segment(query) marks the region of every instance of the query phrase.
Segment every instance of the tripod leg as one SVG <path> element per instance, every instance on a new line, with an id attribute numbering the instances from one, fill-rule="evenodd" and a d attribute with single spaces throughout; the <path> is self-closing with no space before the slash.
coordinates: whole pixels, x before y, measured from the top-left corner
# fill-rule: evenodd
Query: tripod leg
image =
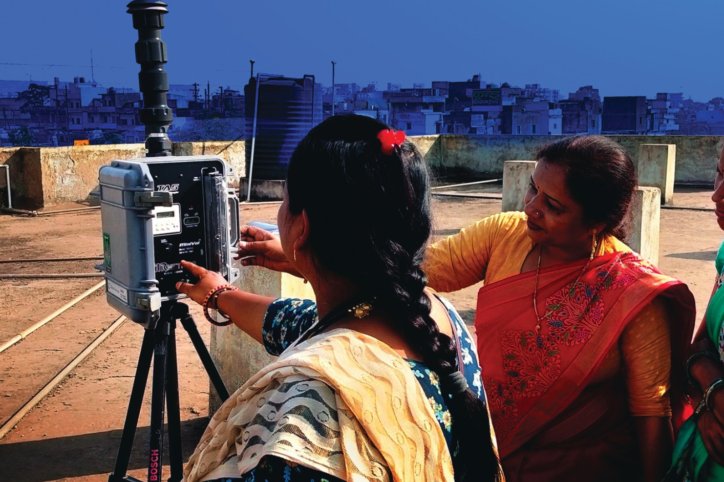
<path id="1" fill-rule="evenodd" d="M 154 333 L 154 360 L 151 407 L 150 439 L 149 448 L 148 482 L 160 482 L 162 477 L 164 424 L 164 413 L 166 381 L 166 365 L 170 326 L 167 315 L 162 311 L 161 318 Z"/>
<path id="2" fill-rule="evenodd" d="M 183 477 L 183 460 L 181 438 L 180 406 L 179 399 L 177 355 L 175 332 L 175 320 L 172 320 L 168 344 L 167 374 L 166 381 L 167 412 L 168 426 L 170 469 L 171 474 L 168 482 L 180 482 Z"/>
<path id="3" fill-rule="evenodd" d="M 187 332 L 205 368 L 207 373 L 219 396 L 222 402 L 227 400 L 230 396 L 205 344 L 191 315 L 187 314 L 180 319 L 184 328 Z"/>
<path id="4" fill-rule="evenodd" d="M 119 449 L 116 460 L 116 464 L 113 472 L 109 477 L 109 482 L 122 482 L 126 475 L 129 463 L 134 439 L 144 395 L 154 349 L 154 339 L 152 330 L 146 330 L 143 339 L 135 376 Z"/>

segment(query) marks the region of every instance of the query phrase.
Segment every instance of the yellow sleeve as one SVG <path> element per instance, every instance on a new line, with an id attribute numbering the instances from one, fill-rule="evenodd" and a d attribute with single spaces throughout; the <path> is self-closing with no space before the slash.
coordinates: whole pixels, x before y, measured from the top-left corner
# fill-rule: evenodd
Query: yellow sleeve
<path id="1" fill-rule="evenodd" d="M 657 298 L 640 312 L 625 329 L 621 337 L 620 345 L 622 353 L 629 408 L 632 416 L 671 417 L 671 408 L 669 396 L 671 363 L 670 327 L 665 302 Z"/>
<path id="2" fill-rule="evenodd" d="M 440 292 L 451 292 L 465 288 L 485 279 L 485 275 L 492 251 L 512 225 L 513 213 L 503 213 L 485 218 L 453 235 L 439 241 L 428 247 L 423 265 L 423 269 L 428 277 L 428 286 Z"/>

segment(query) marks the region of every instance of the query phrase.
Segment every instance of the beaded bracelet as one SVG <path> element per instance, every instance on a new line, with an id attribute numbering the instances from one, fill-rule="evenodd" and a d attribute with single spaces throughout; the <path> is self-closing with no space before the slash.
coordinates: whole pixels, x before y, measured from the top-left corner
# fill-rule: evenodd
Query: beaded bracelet
<path id="1" fill-rule="evenodd" d="M 706 350 L 702 350 L 696 352 L 690 356 L 686 363 L 686 367 L 685 372 L 687 380 L 694 388 L 703 389 L 698 382 L 692 377 L 691 372 L 691 367 L 693 362 L 697 359 L 702 357 L 706 357 L 721 363 L 721 359 L 718 355 Z"/>
<path id="2" fill-rule="evenodd" d="M 705 402 L 705 406 L 707 410 L 711 410 L 710 399 L 712 393 L 721 388 L 724 387 L 724 379 L 720 378 L 711 384 L 705 392 L 703 399 Z"/>
<path id="3" fill-rule="evenodd" d="M 232 322 L 229 317 L 218 309 L 217 300 L 219 294 L 226 291 L 238 291 L 237 288 L 228 284 L 224 284 L 216 287 L 208 292 L 202 304 L 206 320 L 217 326 L 229 326 Z M 209 312 L 210 307 L 209 305 L 213 298 L 214 304 L 214 310 L 221 314 L 228 321 L 224 322 L 218 322 L 212 318 Z"/>

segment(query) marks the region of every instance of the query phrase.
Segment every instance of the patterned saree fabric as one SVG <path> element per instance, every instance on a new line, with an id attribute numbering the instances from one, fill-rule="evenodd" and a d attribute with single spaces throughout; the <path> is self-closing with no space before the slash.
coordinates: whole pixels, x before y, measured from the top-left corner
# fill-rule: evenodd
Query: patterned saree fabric
<path id="1" fill-rule="evenodd" d="M 386 345 L 369 336 L 346 329 L 337 329 L 290 347 L 274 362 L 254 376 L 227 400 L 214 416 L 184 471 L 186 482 L 192 482 L 238 476 L 249 471 L 265 456 L 276 456 L 349 481 L 453 481 L 452 463 L 443 434 L 427 399 L 408 364 Z"/>
<path id="2" fill-rule="evenodd" d="M 428 249 L 424 267 L 431 286 L 441 292 L 461 289 L 484 280 L 486 287 L 519 275 L 524 261 L 534 247 L 533 242 L 527 234 L 526 217 L 523 213 L 511 212 L 488 217 L 454 235 L 436 243 Z M 679 322 L 672 317 L 668 301 L 656 299 L 650 304 L 644 305 L 636 315 L 626 326 L 617 343 L 613 344 L 600 368 L 590 380 L 590 386 L 609 382 L 616 378 L 622 378 L 628 397 L 629 412 L 635 416 L 656 416 L 667 417 L 671 415 L 670 402 L 666 390 L 670 388 L 669 377 L 671 370 L 671 352 L 668 347 L 671 336 L 670 324 Z M 614 237 L 607 237 L 600 240 L 596 253 L 597 257 L 619 253 L 623 254 L 631 252 L 630 248 Z M 523 306 L 527 307 L 531 305 L 530 301 L 522 300 Z M 543 301 L 539 299 L 539 309 L 543 308 Z"/>
<path id="3" fill-rule="evenodd" d="M 503 458 L 541 434 L 544 427 L 550 440 L 562 441 L 575 439 L 616 403 L 612 392 L 622 391 L 608 387 L 609 404 L 601 404 L 602 397 L 592 397 L 588 406 L 580 408 L 580 420 L 566 419 L 557 430 L 552 430 L 551 421 L 563 414 L 588 384 L 619 340 L 628 323 L 657 297 L 662 294 L 672 300 L 675 324 L 671 327 L 671 350 L 673 363 L 677 368 L 693 331 L 693 297 L 683 284 L 661 274 L 652 266 L 633 253 L 615 253 L 596 257 L 576 283 L 585 261 L 541 269 L 539 280 L 538 303 L 543 322 L 540 332 L 535 331 L 536 320 L 531 301 L 536 276 L 535 272 L 524 273 L 482 288 L 479 294 L 476 323 L 479 344 L 478 349 L 482 356 L 484 383 L 491 405 L 491 411 Z M 679 369 L 672 372 L 672 405 L 675 423 L 683 421 L 683 385 Z"/>

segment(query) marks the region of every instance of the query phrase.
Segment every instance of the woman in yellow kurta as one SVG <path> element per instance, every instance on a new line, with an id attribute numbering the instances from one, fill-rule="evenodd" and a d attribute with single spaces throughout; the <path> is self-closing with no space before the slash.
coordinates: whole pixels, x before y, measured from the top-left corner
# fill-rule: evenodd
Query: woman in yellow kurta
<path id="1" fill-rule="evenodd" d="M 456 291 L 482 281 L 476 316 L 478 350 L 506 477 L 510 481 L 572 480 L 583 475 L 590 480 L 660 480 L 666 470 L 672 444 L 672 404 L 678 416 L 683 408 L 678 379 L 672 379 L 671 364 L 691 338 L 694 300 L 685 286 L 660 274 L 619 240 L 636 182 L 633 164 L 623 148 L 606 138 L 591 136 L 563 140 L 542 149 L 526 200 L 525 213 L 506 213 L 489 217 L 428 248 L 424 267 L 430 287 L 443 292 Z"/>

